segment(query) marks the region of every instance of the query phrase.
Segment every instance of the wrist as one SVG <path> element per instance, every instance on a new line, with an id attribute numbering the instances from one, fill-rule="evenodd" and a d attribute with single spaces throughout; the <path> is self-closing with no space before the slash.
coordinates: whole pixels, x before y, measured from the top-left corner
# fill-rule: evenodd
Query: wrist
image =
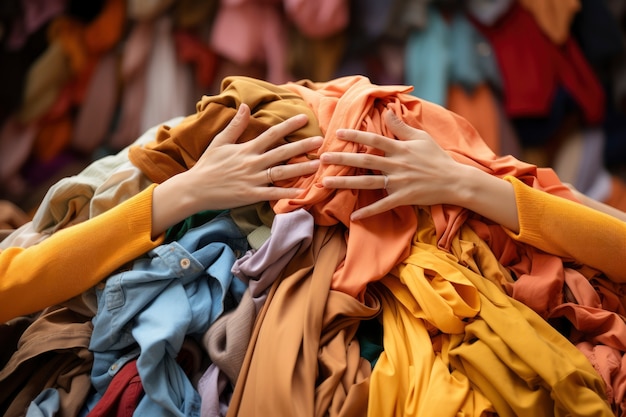
<path id="1" fill-rule="evenodd" d="M 199 211 L 195 206 L 197 205 L 197 200 L 191 186 L 186 180 L 185 175 L 179 174 L 156 186 L 153 193 L 152 204 L 152 212 L 153 226 L 152 228 L 153 236 L 158 235 L 164 232 L 170 227 Z"/>
<path id="2" fill-rule="evenodd" d="M 461 165 L 454 170 L 454 176 L 447 182 L 450 184 L 448 188 L 449 194 L 449 204 L 457 205 L 475 211 L 476 203 L 482 198 L 486 188 L 485 177 L 490 175 L 475 167 L 467 165 Z"/>

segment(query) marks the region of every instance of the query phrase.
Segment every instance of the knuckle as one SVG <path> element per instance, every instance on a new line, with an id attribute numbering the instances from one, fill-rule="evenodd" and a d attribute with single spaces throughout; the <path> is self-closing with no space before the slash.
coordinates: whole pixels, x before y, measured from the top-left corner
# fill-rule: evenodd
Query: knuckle
<path id="1" fill-rule="evenodd" d="M 368 175 L 364 177 L 364 182 L 367 187 L 374 187 L 376 184 L 376 177 Z"/>
<path id="2" fill-rule="evenodd" d="M 272 171 L 271 171 L 273 179 L 276 180 L 279 178 L 283 178 L 283 176 L 285 173 L 285 166 L 281 165 L 277 165 L 273 167 L 272 166 Z"/>
<path id="3" fill-rule="evenodd" d="M 374 157 L 370 154 L 363 154 L 362 159 L 363 166 L 366 168 L 370 168 L 374 163 Z"/>

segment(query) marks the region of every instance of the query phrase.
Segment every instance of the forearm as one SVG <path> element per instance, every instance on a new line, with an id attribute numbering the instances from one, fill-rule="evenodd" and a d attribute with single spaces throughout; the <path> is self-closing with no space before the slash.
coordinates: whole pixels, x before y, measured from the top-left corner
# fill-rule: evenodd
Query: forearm
<path id="1" fill-rule="evenodd" d="M 58 304 L 82 293 L 95 285 L 119 267 L 141 255 L 159 244 L 163 238 L 155 240 L 151 239 L 152 229 L 151 218 L 152 192 L 155 188 L 151 187 L 127 201 L 92 219 L 59 231 L 37 245 L 26 248 L 10 248 L 0 253 L 0 323 L 15 317 L 36 312 L 48 306 Z"/>
<path id="2" fill-rule="evenodd" d="M 452 181 L 454 204 L 464 207 L 508 229 L 517 233 L 520 227 L 514 189 L 511 183 L 500 178 L 489 174 L 474 167 L 462 166 L 462 172 L 456 174 L 456 180 Z"/>

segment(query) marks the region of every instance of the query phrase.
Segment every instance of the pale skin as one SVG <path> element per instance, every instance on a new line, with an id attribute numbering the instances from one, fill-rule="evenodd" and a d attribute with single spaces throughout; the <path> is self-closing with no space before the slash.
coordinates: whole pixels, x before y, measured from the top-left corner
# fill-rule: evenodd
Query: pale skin
<path id="1" fill-rule="evenodd" d="M 341 129 L 336 132 L 338 138 L 376 148 L 384 152 L 384 156 L 361 153 L 326 152 L 320 156 L 321 163 L 344 165 L 381 172 L 381 175 L 344 176 L 330 176 L 323 179 L 323 185 L 329 188 L 348 189 L 379 189 L 385 187 L 385 174 L 387 196 L 365 207 L 360 208 L 352 213 L 351 220 L 359 220 L 404 205 L 425 205 L 448 204 L 461 206 L 473 211 L 515 232 L 519 232 L 519 223 L 513 186 L 508 182 L 471 166 L 465 165 L 456 161 L 438 145 L 428 133 L 405 124 L 390 111 L 383 116 L 387 125 L 391 131 L 399 140 L 391 140 L 381 135 L 355 130 Z"/>
<path id="2" fill-rule="evenodd" d="M 278 181 L 311 174 L 317 170 L 320 162 L 316 160 L 292 164 L 282 164 L 291 158 L 317 149 L 322 143 L 322 137 L 313 137 L 284 145 L 284 137 L 305 125 L 308 121 L 306 115 L 298 115 L 272 127 L 252 141 L 239 144 L 235 143 L 244 131 L 250 118 L 250 110 L 247 105 L 241 104 L 236 115 L 224 130 L 217 135 L 194 166 L 187 171 L 170 178 L 156 187 L 153 193 L 152 228 L 152 236 L 156 237 L 174 225 L 191 215 L 206 210 L 218 210 L 239 207 L 263 201 L 279 200 L 285 198 L 296 198 L 303 190 L 296 188 L 271 187 L 267 171 L 271 167 L 271 181 Z M 278 144 L 282 145 L 274 148 Z"/>

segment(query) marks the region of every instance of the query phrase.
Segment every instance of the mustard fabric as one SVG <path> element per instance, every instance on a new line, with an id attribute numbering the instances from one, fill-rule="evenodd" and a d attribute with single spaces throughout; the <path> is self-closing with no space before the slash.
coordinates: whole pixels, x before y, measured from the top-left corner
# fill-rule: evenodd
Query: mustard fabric
<path id="1" fill-rule="evenodd" d="M 213 96 L 203 96 L 196 106 L 196 113 L 186 117 L 175 127 L 161 126 L 154 141 L 142 146 L 133 146 L 129 151 L 129 160 L 153 181 L 159 183 L 192 167 L 213 139 L 232 119 L 241 103 L 247 103 L 251 110 L 251 117 L 248 125 L 239 141 L 244 142 L 254 139 L 269 128 L 291 117 L 302 113 L 308 115 L 309 123 L 286 137 L 285 141 L 293 141 L 321 135 L 315 115 L 302 98 L 290 91 L 265 81 L 242 76 L 231 76 L 223 79 L 220 93 Z"/>
<path id="2" fill-rule="evenodd" d="M 372 372 L 368 416 L 426 416 L 487 415 L 494 412 L 501 416 L 531 415 L 536 416 L 596 415 L 614 415 L 606 399 L 604 382 L 584 355 L 569 341 L 529 308 L 509 297 L 498 283 L 509 279 L 488 247 L 469 226 L 464 225 L 456 236 L 449 252 L 437 248 L 435 228 L 428 208 L 418 208 L 418 227 L 409 256 L 381 281 L 383 300 L 382 316 L 384 332 L 384 350 Z"/>

